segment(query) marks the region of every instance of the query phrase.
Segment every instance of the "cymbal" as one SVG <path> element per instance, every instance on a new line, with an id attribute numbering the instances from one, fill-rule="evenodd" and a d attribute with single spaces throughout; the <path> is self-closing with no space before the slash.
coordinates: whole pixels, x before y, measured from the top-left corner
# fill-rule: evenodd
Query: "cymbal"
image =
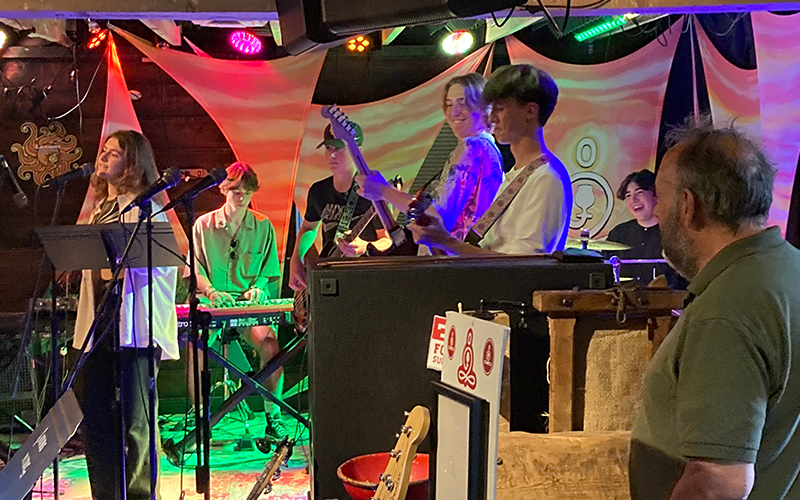
<path id="1" fill-rule="evenodd" d="M 586 242 L 586 249 L 600 251 L 621 251 L 630 249 L 631 247 L 623 244 L 611 241 L 605 241 L 590 239 L 583 240 L 574 238 L 567 238 L 565 248 L 584 248 L 582 243 Z"/>

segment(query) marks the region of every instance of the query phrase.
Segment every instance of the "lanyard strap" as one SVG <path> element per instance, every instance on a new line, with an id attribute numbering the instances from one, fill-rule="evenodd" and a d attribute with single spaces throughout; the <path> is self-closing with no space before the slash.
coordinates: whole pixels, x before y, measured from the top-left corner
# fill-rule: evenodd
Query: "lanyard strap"
<path id="1" fill-rule="evenodd" d="M 483 215 L 472 227 L 465 240 L 470 244 L 477 245 L 483 238 L 491 227 L 503 213 L 536 169 L 549 161 L 548 155 L 543 155 L 538 158 L 524 167 L 523 169 L 497 197 Z"/>

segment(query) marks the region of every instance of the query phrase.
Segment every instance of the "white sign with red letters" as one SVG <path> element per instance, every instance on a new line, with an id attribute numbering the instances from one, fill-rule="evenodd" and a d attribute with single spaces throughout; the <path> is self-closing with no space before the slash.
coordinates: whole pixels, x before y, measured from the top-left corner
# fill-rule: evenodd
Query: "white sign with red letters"
<path id="1" fill-rule="evenodd" d="M 503 357 L 510 332 L 508 327 L 498 323 L 483 320 L 455 312 L 447 312 L 444 336 L 444 353 L 442 363 L 442 382 L 489 402 L 489 428 L 487 465 L 487 500 L 496 500 L 496 474 L 498 427 Z M 464 412 L 457 408 L 458 403 L 451 403 L 440 396 L 439 405 L 436 496 L 437 500 L 445 500 L 456 497 L 466 491 L 467 479 L 467 467 L 465 443 L 468 427 L 453 425 L 454 421 L 464 419 L 457 416 Z"/>
<path id="2" fill-rule="evenodd" d="M 442 316 L 434 316 L 427 361 L 427 368 L 441 372 L 442 368 L 442 363 L 444 355 L 446 318 Z"/>

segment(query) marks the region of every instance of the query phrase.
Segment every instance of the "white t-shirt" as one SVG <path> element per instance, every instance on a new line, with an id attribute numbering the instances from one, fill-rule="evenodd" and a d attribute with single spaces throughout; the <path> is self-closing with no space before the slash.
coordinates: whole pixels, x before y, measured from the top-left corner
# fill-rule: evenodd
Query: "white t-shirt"
<path id="1" fill-rule="evenodd" d="M 506 209 L 490 228 L 480 243 L 481 248 L 508 254 L 523 254 L 550 253 L 564 248 L 569 226 L 572 204 L 572 191 L 569 175 L 565 167 L 556 160 L 542 165 L 534 171 Z M 518 176 L 522 169 L 514 169 L 506 175 L 505 182 L 499 187 L 498 196 Z"/>

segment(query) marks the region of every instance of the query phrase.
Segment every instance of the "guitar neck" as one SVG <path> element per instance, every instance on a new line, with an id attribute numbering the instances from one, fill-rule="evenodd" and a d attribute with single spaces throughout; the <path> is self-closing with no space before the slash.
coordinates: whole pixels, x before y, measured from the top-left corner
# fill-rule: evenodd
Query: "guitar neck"
<path id="1" fill-rule="evenodd" d="M 378 217 L 386 230 L 392 232 L 400 227 L 389 210 L 388 205 L 385 201 L 373 201 L 373 206 Z M 363 175 L 368 175 L 372 173 L 363 157 L 360 148 L 352 141 L 347 141 L 348 147 L 358 172 Z"/>

